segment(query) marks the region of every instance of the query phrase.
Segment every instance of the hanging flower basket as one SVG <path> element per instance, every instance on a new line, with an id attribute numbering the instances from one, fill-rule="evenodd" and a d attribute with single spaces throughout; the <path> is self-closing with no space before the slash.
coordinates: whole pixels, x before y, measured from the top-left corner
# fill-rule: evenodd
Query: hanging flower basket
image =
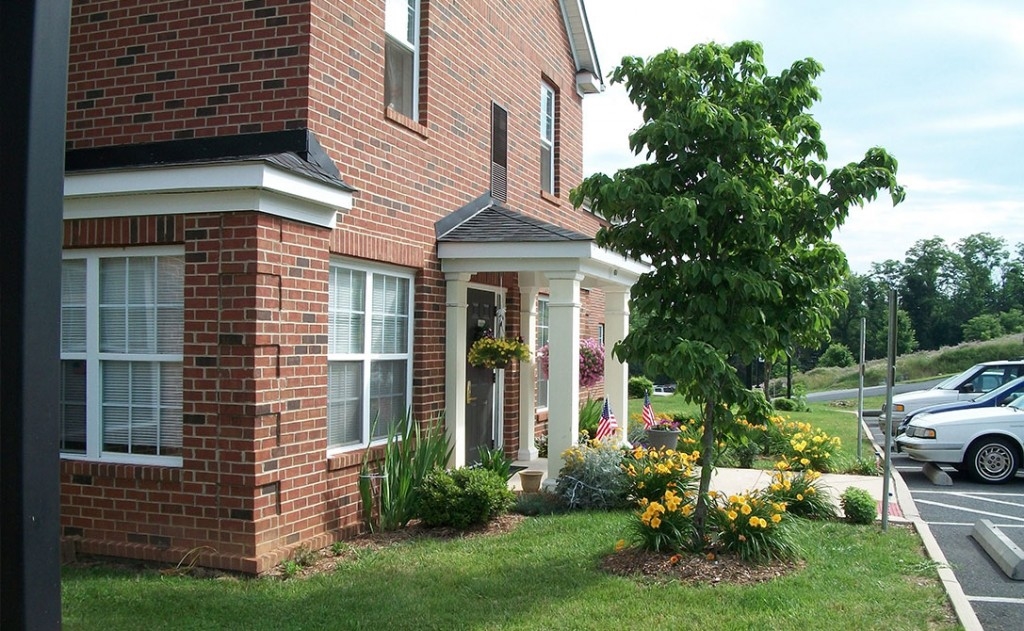
<path id="1" fill-rule="evenodd" d="M 468 353 L 468 361 L 471 365 L 489 368 L 504 368 L 514 360 L 529 361 L 531 356 L 529 347 L 519 338 L 496 338 L 488 335 L 479 338 L 471 346 Z"/>

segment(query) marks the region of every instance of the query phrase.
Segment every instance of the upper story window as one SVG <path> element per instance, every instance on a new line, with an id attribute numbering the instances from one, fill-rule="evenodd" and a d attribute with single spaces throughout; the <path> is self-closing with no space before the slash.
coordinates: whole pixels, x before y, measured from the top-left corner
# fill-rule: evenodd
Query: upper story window
<path id="1" fill-rule="evenodd" d="M 540 169 L 541 191 L 555 195 L 555 128 L 556 94 L 554 88 L 546 83 L 542 83 L 540 94 Z"/>
<path id="2" fill-rule="evenodd" d="M 133 250 L 129 256 L 120 251 L 78 251 L 66 253 L 62 264 L 61 313 L 60 447 L 62 455 L 140 464 L 182 464 L 182 384 L 184 259 L 180 248 L 149 248 Z"/>
<path id="3" fill-rule="evenodd" d="M 420 0 L 386 0 L 385 15 L 385 105 L 410 118 L 416 120 L 418 114 L 419 62 Z"/>
<path id="4" fill-rule="evenodd" d="M 328 448 L 363 447 L 387 436 L 389 431 L 406 418 L 411 397 L 412 339 L 412 275 L 386 269 L 343 262 L 331 262 L 329 285 L 328 378 Z"/>

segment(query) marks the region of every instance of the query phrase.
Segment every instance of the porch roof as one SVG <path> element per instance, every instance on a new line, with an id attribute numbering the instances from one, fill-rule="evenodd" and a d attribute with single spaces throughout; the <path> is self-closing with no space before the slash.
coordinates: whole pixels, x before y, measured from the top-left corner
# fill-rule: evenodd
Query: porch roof
<path id="1" fill-rule="evenodd" d="M 577 272 L 584 274 L 583 287 L 629 287 L 650 268 L 649 264 L 629 259 L 597 245 L 593 237 L 531 217 L 511 209 L 485 194 L 435 223 L 438 253 L 443 272 L 487 272 L 516 271 L 522 273 L 554 273 Z"/>

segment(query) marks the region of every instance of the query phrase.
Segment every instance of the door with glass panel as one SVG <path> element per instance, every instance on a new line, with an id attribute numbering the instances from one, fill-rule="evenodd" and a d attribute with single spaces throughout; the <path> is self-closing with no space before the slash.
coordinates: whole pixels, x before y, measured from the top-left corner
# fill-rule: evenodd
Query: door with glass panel
<path id="1" fill-rule="evenodd" d="M 467 360 L 466 369 L 466 463 L 479 463 L 479 451 L 481 446 L 490 448 L 494 446 L 495 394 L 496 371 L 494 369 L 470 365 Z M 496 293 L 473 288 L 468 288 L 467 330 L 467 350 L 479 336 L 494 332 L 496 309 Z"/>

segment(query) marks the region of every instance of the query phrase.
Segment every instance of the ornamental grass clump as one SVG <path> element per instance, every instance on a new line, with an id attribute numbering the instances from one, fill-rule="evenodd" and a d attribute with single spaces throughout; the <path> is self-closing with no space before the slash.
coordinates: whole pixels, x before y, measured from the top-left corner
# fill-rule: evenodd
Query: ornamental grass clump
<path id="1" fill-rule="evenodd" d="M 789 560 L 797 557 L 798 552 L 791 529 L 791 521 L 787 515 L 785 503 L 772 500 L 762 491 L 727 496 L 713 493 L 715 504 L 708 515 L 717 533 L 716 544 L 721 551 L 733 552 L 745 560 L 758 562 L 776 559 Z"/>
<path id="2" fill-rule="evenodd" d="M 800 472 L 793 472 L 777 471 L 773 473 L 772 481 L 767 490 L 766 496 L 770 501 L 785 503 L 787 512 L 792 515 L 812 519 L 832 519 L 836 517 L 835 507 L 827 493 L 823 492 L 818 485 L 820 478 L 820 473 L 808 470 Z"/>
<path id="3" fill-rule="evenodd" d="M 562 453 L 564 465 L 559 474 L 554 492 L 561 497 L 567 506 L 572 509 L 612 509 L 623 508 L 629 505 L 627 498 L 628 483 L 626 475 L 621 466 L 623 461 L 623 451 L 612 441 L 591 441 L 571 447 Z"/>

